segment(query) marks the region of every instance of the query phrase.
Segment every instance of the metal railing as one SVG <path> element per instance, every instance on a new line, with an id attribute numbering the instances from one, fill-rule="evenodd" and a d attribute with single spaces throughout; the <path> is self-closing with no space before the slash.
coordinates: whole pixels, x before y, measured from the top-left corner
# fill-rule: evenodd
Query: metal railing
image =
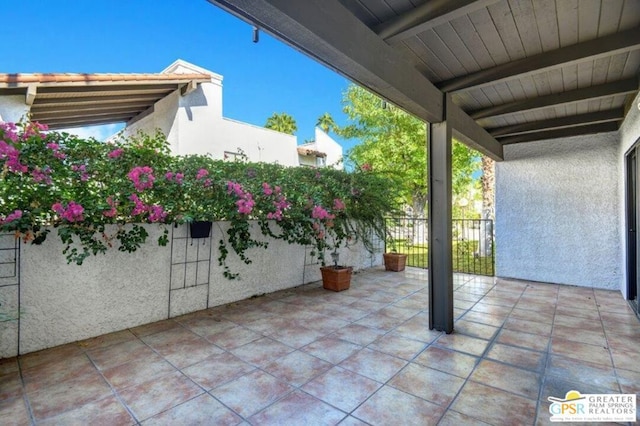
<path id="1" fill-rule="evenodd" d="M 493 221 L 488 219 L 452 219 L 452 248 L 453 268 L 454 272 L 493 276 L 495 272 L 495 256 L 493 232 Z M 428 268 L 428 222 L 427 218 L 402 217 L 391 217 L 386 220 L 387 235 L 386 252 L 394 251 L 407 254 L 407 266 Z"/>

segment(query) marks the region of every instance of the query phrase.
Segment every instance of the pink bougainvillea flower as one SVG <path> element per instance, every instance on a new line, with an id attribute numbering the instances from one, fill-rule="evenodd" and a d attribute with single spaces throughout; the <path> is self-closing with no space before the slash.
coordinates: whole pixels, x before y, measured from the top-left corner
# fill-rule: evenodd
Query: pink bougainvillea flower
<path id="1" fill-rule="evenodd" d="M 183 183 L 184 174 L 182 173 L 176 173 L 175 175 L 175 179 L 176 183 L 181 184 Z"/>
<path id="2" fill-rule="evenodd" d="M 132 216 L 135 216 L 143 214 L 147 212 L 148 210 L 148 206 L 143 203 L 136 194 L 131 194 L 133 195 L 130 195 L 129 199 L 134 202 L 134 207 L 131 213 Z"/>
<path id="3" fill-rule="evenodd" d="M 334 204 L 333 206 L 334 210 L 344 210 L 346 207 L 344 203 L 341 199 L 336 198 L 335 200 L 334 198 Z"/>
<path id="4" fill-rule="evenodd" d="M 27 166 L 20 163 L 19 157 L 20 153 L 14 146 L 8 144 L 4 141 L 0 140 L 0 160 L 5 160 L 5 163 L 9 171 L 16 173 L 26 173 L 28 170 Z"/>
<path id="5" fill-rule="evenodd" d="M 139 166 L 134 168 L 127 174 L 128 178 L 132 181 L 136 190 L 140 192 L 153 187 L 153 183 L 155 179 L 152 168 L 148 166 Z"/>
<path id="6" fill-rule="evenodd" d="M 41 169 L 37 166 L 32 170 L 31 174 L 35 182 L 40 183 L 44 182 L 45 184 L 50 185 L 52 184 L 52 180 L 50 176 L 52 170 L 48 167 L 43 168 L 45 169 Z"/>
<path id="7" fill-rule="evenodd" d="M 18 209 L 8 215 L 4 218 L 3 219 L 0 215 L 0 225 L 3 225 L 19 219 L 22 218 L 23 213 L 22 210 L 18 210 Z"/>
<path id="8" fill-rule="evenodd" d="M 265 195 L 269 196 L 273 194 L 273 190 L 267 182 L 263 182 L 262 184 L 263 192 Z"/>
<path id="9" fill-rule="evenodd" d="M 3 133 L 3 137 L 9 140 L 14 143 L 18 141 L 18 130 L 16 125 L 12 122 L 0 122 L 0 129 Z"/>
<path id="10" fill-rule="evenodd" d="M 210 173 L 205 169 L 199 169 L 197 173 L 196 178 L 198 180 L 205 178 Z"/>
<path id="11" fill-rule="evenodd" d="M 109 158 L 114 158 L 114 159 L 119 157 L 124 153 L 124 149 L 120 148 L 117 148 L 117 149 L 110 151 L 108 155 Z"/>
<path id="12" fill-rule="evenodd" d="M 322 207 L 317 205 L 313 207 L 312 212 L 312 218 L 321 220 L 328 219 L 333 219 L 335 216 L 331 214 L 326 210 Z"/>
<path id="13" fill-rule="evenodd" d="M 111 208 L 108 210 L 102 212 L 104 213 L 102 213 L 105 217 L 109 217 L 112 218 L 116 216 L 117 212 L 116 208 L 118 204 L 118 203 L 113 201 L 113 199 L 110 195 L 109 197 L 107 197 L 106 201 L 109 205 Z"/>
<path id="14" fill-rule="evenodd" d="M 204 182 L 203 186 L 205 187 L 209 187 L 213 184 L 212 183 L 211 179 L 206 179 Z"/>
<path id="15" fill-rule="evenodd" d="M 149 220 L 152 222 L 163 222 L 167 215 L 162 206 L 158 205 L 153 205 L 149 207 Z"/>
<path id="16" fill-rule="evenodd" d="M 170 171 L 169 171 L 165 173 L 165 179 L 169 181 L 171 181 L 173 179 L 174 173 Z"/>
<path id="17" fill-rule="evenodd" d="M 368 163 L 366 163 L 362 165 L 361 168 L 362 171 L 370 171 L 372 170 L 372 166 Z"/>
<path id="18" fill-rule="evenodd" d="M 65 208 L 61 203 L 57 202 L 52 205 L 52 210 L 58 214 L 62 218 L 69 222 L 80 222 L 84 220 L 84 215 L 83 217 L 84 210 L 83 206 L 73 201 L 70 201 Z"/>

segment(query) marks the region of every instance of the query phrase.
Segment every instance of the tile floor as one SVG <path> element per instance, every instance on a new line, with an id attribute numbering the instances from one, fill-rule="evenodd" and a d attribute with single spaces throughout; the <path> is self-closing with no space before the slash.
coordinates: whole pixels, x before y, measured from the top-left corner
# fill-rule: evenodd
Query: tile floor
<path id="1" fill-rule="evenodd" d="M 426 271 L 411 269 L 399 274 L 374 269 L 354 275 L 351 290 L 339 293 L 325 291 L 316 283 L 11 359 L 0 360 L 0 424 L 49 425 L 88 424 L 102 425 L 273 424 L 284 425 L 379 424 L 384 425 L 549 424 L 547 396 L 563 396 L 571 388 L 586 393 L 640 393 L 640 324 L 618 292 L 463 275 L 455 275 L 455 334 L 448 335 L 428 330 Z"/>

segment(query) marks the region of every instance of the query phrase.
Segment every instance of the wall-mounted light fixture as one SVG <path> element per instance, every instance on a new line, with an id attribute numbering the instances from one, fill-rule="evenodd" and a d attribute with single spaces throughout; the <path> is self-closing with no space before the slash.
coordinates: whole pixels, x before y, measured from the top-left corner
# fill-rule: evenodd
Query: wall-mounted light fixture
<path id="1" fill-rule="evenodd" d="M 258 43 L 259 41 L 259 28 L 256 26 L 254 26 L 253 29 L 253 40 L 252 38 L 253 43 Z"/>

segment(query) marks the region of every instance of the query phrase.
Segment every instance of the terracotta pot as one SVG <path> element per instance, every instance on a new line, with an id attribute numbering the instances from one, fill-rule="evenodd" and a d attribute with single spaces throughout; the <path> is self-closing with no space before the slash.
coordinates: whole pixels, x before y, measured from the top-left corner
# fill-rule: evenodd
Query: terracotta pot
<path id="1" fill-rule="evenodd" d="M 190 223 L 190 234 L 191 238 L 205 238 L 209 237 L 212 225 L 212 222 L 208 221 L 195 221 Z"/>
<path id="2" fill-rule="evenodd" d="M 338 266 L 339 267 L 331 266 L 320 268 L 322 274 L 323 288 L 337 292 L 349 289 L 353 269 L 352 267 Z"/>
<path id="3" fill-rule="evenodd" d="M 406 265 L 407 254 L 392 253 L 384 253 L 383 255 L 385 267 L 385 270 L 399 272 L 404 270 Z"/>

